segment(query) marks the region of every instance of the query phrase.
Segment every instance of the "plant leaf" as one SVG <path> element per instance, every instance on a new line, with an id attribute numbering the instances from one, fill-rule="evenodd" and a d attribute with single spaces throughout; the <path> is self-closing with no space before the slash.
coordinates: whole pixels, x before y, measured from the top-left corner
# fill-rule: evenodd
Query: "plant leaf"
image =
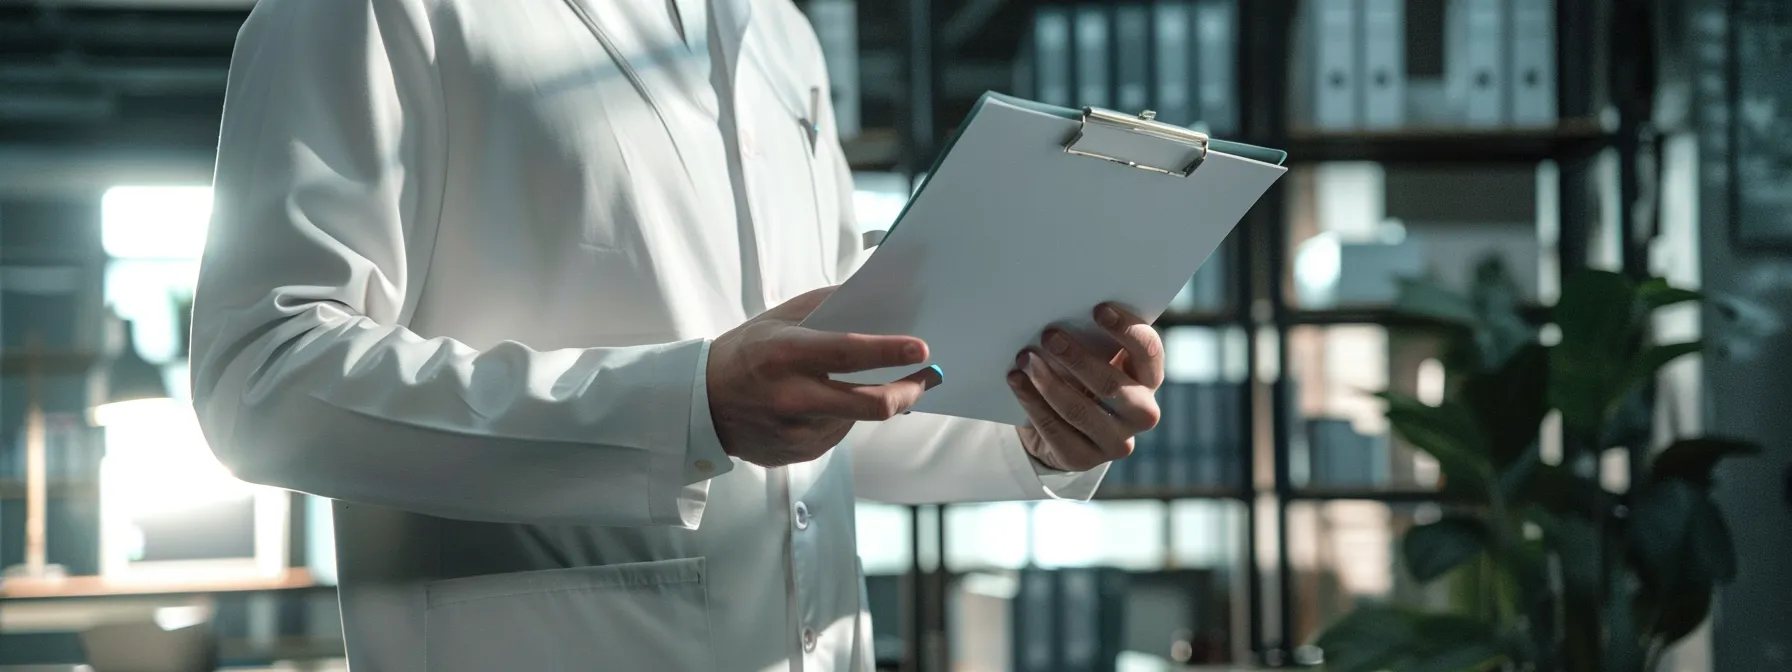
<path id="1" fill-rule="evenodd" d="M 1701 487 L 1709 487 L 1716 464 L 1727 457 L 1759 455 L 1762 450 L 1760 445 L 1749 441 L 1719 437 L 1702 437 L 1679 440 L 1656 455 L 1651 466 L 1651 477 L 1655 479 L 1680 479 Z"/>
<path id="2" fill-rule="evenodd" d="M 1653 345 L 1645 348 L 1638 355 L 1620 393 L 1625 393 L 1650 380 L 1666 365 L 1677 358 L 1701 351 L 1703 347 L 1702 340 L 1677 343 Z"/>
<path id="3" fill-rule="evenodd" d="M 1555 520 L 1553 525 L 1544 527 L 1546 539 L 1558 555 L 1562 575 L 1563 587 L 1571 599 L 1596 599 L 1603 579 L 1597 531 L 1591 522 L 1578 516 L 1567 516 Z"/>
<path id="4" fill-rule="evenodd" d="M 1622 367 L 1615 352 L 1581 351 L 1559 344 L 1550 348 L 1547 393 L 1548 404 L 1560 411 L 1565 428 L 1571 432 L 1585 436 L 1598 436 L 1603 427 L 1606 409 L 1611 407 L 1616 396 L 1611 390 L 1622 373 Z"/>
<path id="5" fill-rule="evenodd" d="M 1703 496 L 1689 484 L 1676 479 L 1653 483 L 1641 493 L 1630 513 L 1632 551 L 1640 561 L 1645 580 L 1652 586 L 1666 592 L 1672 592 L 1685 584 L 1685 573 L 1692 568 L 1684 566 L 1684 549 L 1695 510 Z"/>
<path id="6" fill-rule="evenodd" d="M 1608 641 L 1604 653 L 1605 669 L 1609 672 L 1633 672 L 1643 669 L 1645 657 L 1642 634 L 1639 630 L 1635 608 L 1637 590 L 1634 578 L 1624 571 L 1616 571 L 1608 577 L 1608 593 L 1606 601 L 1605 618 Z"/>
<path id="7" fill-rule="evenodd" d="M 1637 298 L 1640 308 L 1645 315 L 1661 308 L 1685 302 L 1702 300 L 1699 292 L 1672 287 L 1664 278 L 1652 278 L 1637 287 Z"/>
<path id="8" fill-rule="evenodd" d="M 1620 274 L 1602 271 L 1584 270 L 1567 279 L 1553 316 L 1562 333 L 1561 341 L 1550 349 L 1549 402 L 1562 413 L 1564 424 L 1571 433 L 1596 438 L 1630 373 L 1627 355 L 1639 326 L 1634 310 L 1636 293 L 1629 280 Z"/>
<path id="9" fill-rule="evenodd" d="M 1432 282 L 1413 278 L 1402 278 L 1397 280 L 1398 292 L 1394 306 L 1396 311 L 1410 315 L 1426 317 L 1472 329 L 1481 322 L 1474 310 L 1474 305 L 1471 299 Z"/>
<path id="10" fill-rule="evenodd" d="M 1457 615 L 1429 614 L 1402 607 L 1387 605 L 1364 605 L 1333 624 L 1315 643 L 1324 653 L 1327 672 L 1381 672 L 1388 669 L 1403 672 L 1478 672 L 1495 668 L 1507 659 L 1505 643 L 1495 628 L 1478 620 Z"/>
<path id="11" fill-rule="evenodd" d="M 1709 613 L 1713 594 L 1710 589 L 1695 589 L 1677 593 L 1664 603 L 1655 608 L 1659 609 L 1652 634 L 1661 637 L 1664 644 L 1671 644 L 1680 640 L 1699 627 L 1706 619 Z"/>
<path id="12" fill-rule="evenodd" d="M 1721 511 L 1707 495 L 1699 499 L 1692 512 L 1687 540 L 1693 579 L 1700 585 L 1731 582 L 1737 574 L 1737 559 L 1730 531 Z"/>
<path id="13" fill-rule="evenodd" d="M 1538 470 L 1543 466 L 1539 449 L 1533 445 L 1512 462 L 1501 469 L 1498 475 L 1498 484 L 1501 492 L 1508 501 L 1518 500 L 1530 487 Z"/>
<path id="14" fill-rule="evenodd" d="M 1436 407 L 1426 405 L 1415 398 L 1391 392 L 1385 392 L 1377 395 L 1388 402 L 1387 416 L 1396 434 L 1437 460 L 1449 486 L 1463 492 L 1484 493 L 1493 470 L 1487 458 L 1486 442 L 1472 413 L 1458 401 L 1448 400 Z"/>
<path id="15" fill-rule="evenodd" d="M 1484 374 L 1467 377 L 1462 388 L 1462 400 L 1474 413 L 1487 438 L 1490 459 L 1495 467 L 1502 468 L 1514 462 L 1518 456 L 1537 442 L 1541 424 L 1548 410 L 1549 349 L 1533 341 L 1522 346 L 1495 369 Z"/>
<path id="16" fill-rule="evenodd" d="M 1383 605 L 1364 605 L 1347 614 L 1324 631 L 1314 644 L 1324 651 L 1327 672 L 1380 672 L 1403 655 L 1419 638 L 1416 622 L 1417 614 L 1401 608 Z"/>
<path id="17" fill-rule="evenodd" d="M 1463 516 L 1448 516 L 1438 521 L 1413 528 L 1402 539 L 1402 548 L 1409 571 L 1420 581 L 1430 582 L 1481 553 L 1488 545 L 1489 533 L 1484 522 L 1479 519 Z"/>
<path id="18" fill-rule="evenodd" d="M 1605 490 L 1592 480 L 1578 476 L 1562 465 L 1539 465 L 1528 487 L 1524 490 L 1526 499 L 1536 503 L 1548 511 L 1560 515 L 1575 515 L 1586 516 L 1596 511 L 1609 511 L 1615 502 L 1615 496 Z"/>
<path id="19" fill-rule="evenodd" d="M 1654 397 L 1642 393 L 1643 389 L 1632 389 L 1618 398 L 1616 407 L 1606 420 L 1598 446 L 1605 448 L 1640 446 L 1649 444 L 1653 439 L 1655 418 Z"/>
<path id="20" fill-rule="evenodd" d="M 1563 334 L 1559 345 L 1581 352 L 1623 353 L 1635 325 L 1635 289 L 1629 279 L 1618 273 L 1588 269 L 1579 271 L 1565 281 L 1553 318 Z"/>
<path id="21" fill-rule="evenodd" d="M 1417 653 L 1402 663 L 1392 668 L 1396 672 L 1487 672 L 1499 669 L 1511 658 L 1502 650 L 1499 642 L 1470 642 L 1457 647 L 1438 651 Z"/>

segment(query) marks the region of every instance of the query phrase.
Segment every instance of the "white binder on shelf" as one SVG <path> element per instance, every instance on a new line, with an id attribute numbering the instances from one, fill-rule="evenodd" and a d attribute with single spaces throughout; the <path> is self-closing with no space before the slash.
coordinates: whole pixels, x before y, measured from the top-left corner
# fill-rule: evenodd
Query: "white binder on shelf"
<path id="1" fill-rule="evenodd" d="M 1198 6 L 1197 33 L 1199 74 L 1197 78 L 1200 106 L 1200 120 L 1214 133 L 1235 133 L 1238 129 L 1237 62 L 1238 33 L 1237 0 L 1201 0 Z"/>
<path id="2" fill-rule="evenodd" d="M 1360 0 L 1363 4 L 1362 30 L 1364 103 L 1363 108 L 1363 127 L 1379 129 L 1397 128 L 1405 124 L 1406 98 L 1406 33 L 1405 0 Z"/>
<path id="3" fill-rule="evenodd" d="M 816 34 L 825 59 L 829 79 L 836 131 L 842 140 L 857 136 L 860 130 L 860 106 L 857 17 L 857 0 L 810 0 L 805 9 Z"/>
<path id="4" fill-rule="evenodd" d="M 1115 7 L 1113 15 L 1116 59 L 1115 76 L 1116 85 L 1115 104 L 1121 109 L 1144 109 L 1150 106 L 1151 70 L 1151 19 L 1150 8 L 1142 4 L 1123 4 Z"/>
<path id="5" fill-rule="evenodd" d="M 1026 419 L 1005 381 L 1016 356 L 1048 326 L 1058 324 L 1094 347 L 1113 351 L 1117 346 L 1093 325 L 1091 311 L 1102 302 L 1119 302 L 1150 321 L 1159 317 L 1182 286 L 1259 198 L 1284 173 L 1282 152 L 1211 139 L 1205 134 L 1155 121 L 1149 113 L 1135 116 L 1094 108 L 1078 111 L 986 93 L 870 259 L 803 322 L 805 327 L 836 332 L 913 335 L 930 343 L 930 364 L 942 367 L 944 383 L 926 394 L 914 410 L 1019 425 Z M 839 374 L 836 380 L 880 385 L 913 373 L 918 366 Z"/>
<path id="6" fill-rule="evenodd" d="M 1555 0 L 1511 0 L 1511 42 L 1510 81 L 1513 124 L 1525 126 L 1555 126 L 1557 120 Z"/>
<path id="7" fill-rule="evenodd" d="M 1076 99 L 1074 105 L 1109 107 L 1114 104 L 1110 101 L 1112 72 L 1110 54 L 1110 19 L 1107 6 L 1100 4 L 1085 4 L 1076 8 L 1074 31 L 1076 72 Z"/>
<path id="8" fill-rule="evenodd" d="M 1191 125 L 1195 120 L 1192 87 L 1194 83 L 1194 57 L 1190 37 L 1192 19 L 1188 3 L 1184 0 L 1162 0 L 1153 7 L 1152 19 L 1155 93 L 1153 102 L 1159 118 L 1170 124 L 1181 126 Z"/>
<path id="9" fill-rule="evenodd" d="M 1446 96 L 1463 125 L 1475 127 L 1499 126 L 1508 122 L 1507 79 L 1505 0 L 1451 0 L 1446 7 L 1446 83 Z"/>
<path id="10" fill-rule="evenodd" d="M 1048 104 L 1063 106 L 1073 105 L 1072 29 L 1069 13 L 1063 6 L 1043 5 L 1036 8 L 1034 16 L 1033 49 L 1035 85 L 1033 95 L 1039 100 Z"/>
<path id="11" fill-rule="evenodd" d="M 1316 47 L 1311 72 L 1314 79 L 1313 114 L 1315 127 L 1332 130 L 1356 128 L 1360 123 L 1361 98 L 1359 9 L 1361 0 L 1323 0 L 1309 4 Z"/>

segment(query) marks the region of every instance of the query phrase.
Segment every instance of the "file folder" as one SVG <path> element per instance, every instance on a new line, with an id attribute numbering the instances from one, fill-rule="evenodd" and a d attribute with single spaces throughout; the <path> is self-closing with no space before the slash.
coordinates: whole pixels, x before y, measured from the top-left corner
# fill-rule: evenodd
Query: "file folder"
<path id="1" fill-rule="evenodd" d="M 1198 7 L 1198 45 L 1200 120 L 1212 133 L 1235 133 L 1238 129 L 1237 65 L 1238 41 L 1237 0 L 1202 0 Z"/>
<path id="2" fill-rule="evenodd" d="M 1324 2 L 1309 3 L 1316 43 L 1312 72 L 1314 79 L 1313 113 L 1315 126 L 1326 129 L 1352 129 L 1360 124 L 1361 97 L 1358 17 L 1361 0 L 1328 0 Z"/>
<path id="3" fill-rule="evenodd" d="M 946 381 L 926 394 L 913 410 L 1018 425 L 1027 418 L 1005 381 L 1017 354 L 1055 324 L 1101 353 L 1116 353 L 1118 345 L 1093 323 L 1092 309 L 1103 302 L 1116 302 L 1148 320 L 1156 320 L 1185 283 L 1263 193 L 1284 173 L 1282 152 L 1212 139 L 1208 135 L 1156 121 L 1149 112 L 1133 115 L 1092 107 L 1073 110 L 991 93 L 981 98 L 873 255 L 804 321 L 804 326 L 825 331 L 916 336 L 929 342 L 932 360 L 922 365 L 835 375 L 836 380 L 865 384 L 888 383 L 928 365 L 940 365 Z"/>
<path id="4" fill-rule="evenodd" d="M 1554 0 L 1512 0 L 1510 83 L 1514 124 L 1526 126 L 1553 126 L 1557 123 L 1555 5 Z"/>
<path id="5" fill-rule="evenodd" d="M 1368 128 L 1384 129 L 1400 127 L 1404 122 L 1406 106 L 1406 37 L 1405 0 L 1363 0 L 1363 38 L 1364 102 L 1363 125 Z"/>
<path id="6" fill-rule="evenodd" d="M 1077 7 L 1074 26 L 1075 44 L 1077 105 L 1108 107 L 1114 104 L 1110 102 L 1111 90 L 1110 19 L 1107 6 L 1096 4 Z"/>
<path id="7" fill-rule="evenodd" d="M 1115 100 L 1119 109 L 1146 109 L 1150 104 L 1151 71 L 1150 8 L 1142 4 L 1131 3 L 1115 6 L 1114 13 L 1116 63 L 1115 74 L 1116 87 Z"/>
<path id="8" fill-rule="evenodd" d="M 1183 0 L 1161 0 L 1153 8 L 1152 16 L 1155 87 L 1154 105 L 1159 118 L 1171 124 L 1182 126 L 1191 125 L 1196 118 L 1192 94 L 1194 59 L 1190 36 L 1192 20 L 1189 5 Z"/>
<path id="9" fill-rule="evenodd" d="M 1452 0 L 1446 7 L 1446 92 L 1452 107 L 1460 116 L 1465 125 L 1475 127 L 1497 126 L 1507 122 L 1506 60 L 1504 54 L 1507 38 L 1502 0 Z"/>
<path id="10" fill-rule="evenodd" d="M 1034 96 L 1042 102 L 1053 105 L 1066 106 L 1074 104 L 1072 88 L 1073 77 L 1070 18 L 1065 8 L 1056 6 L 1042 6 L 1035 10 L 1033 39 L 1034 75 Z"/>

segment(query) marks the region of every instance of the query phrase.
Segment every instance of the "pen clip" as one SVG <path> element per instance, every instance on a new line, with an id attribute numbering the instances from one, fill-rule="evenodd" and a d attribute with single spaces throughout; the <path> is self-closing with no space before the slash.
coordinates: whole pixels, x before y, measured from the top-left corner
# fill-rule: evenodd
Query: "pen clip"
<path id="1" fill-rule="evenodd" d="M 805 134 L 808 140 L 812 156 L 815 154 L 818 142 L 820 102 L 820 86 L 812 86 L 809 91 L 810 95 L 809 100 L 808 115 L 800 121 L 803 126 Z"/>

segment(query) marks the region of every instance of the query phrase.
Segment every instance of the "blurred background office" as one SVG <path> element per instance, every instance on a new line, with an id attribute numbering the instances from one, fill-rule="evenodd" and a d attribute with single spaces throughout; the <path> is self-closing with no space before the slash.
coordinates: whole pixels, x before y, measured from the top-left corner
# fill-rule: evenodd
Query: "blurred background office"
<path id="1" fill-rule="evenodd" d="M 1752 672 L 1792 667 L 1792 336 L 1792 4 L 1772 0 L 795 0 L 812 19 L 828 59 L 840 131 L 857 174 L 859 225 L 884 230 L 979 94 L 994 89 L 1061 105 L 1157 111 L 1157 119 L 1289 152 L 1292 169 L 1197 273 L 1158 325 L 1169 348 L 1163 423 L 1111 472 L 1095 501 L 908 507 L 861 505 L 858 527 L 881 668 L 914 671 L 1242 670 L 1281 667 L 1484 669 L 1475 664 L 1551 659 L 1535 668 Z M 187 318 L 210 206 L 210 173 L 231 44 L 253 0 L 0 0 L 0 567 L 0 669 L 341 669 L 331 530 L 325 501 L 238 482 L 210 457 L 187 400 Z M 1588 364 L 1629 375 L 1592 402 L 1562 382 L 1586 374 Z M 1636 633 L 1640 642 L 1586 642 L 1576 629 Z M 1600 334 L 1618 334 L 1610 352 L 1584 346 Z M 1465 364 L 1464 351 L 1510 356 Z"/>

